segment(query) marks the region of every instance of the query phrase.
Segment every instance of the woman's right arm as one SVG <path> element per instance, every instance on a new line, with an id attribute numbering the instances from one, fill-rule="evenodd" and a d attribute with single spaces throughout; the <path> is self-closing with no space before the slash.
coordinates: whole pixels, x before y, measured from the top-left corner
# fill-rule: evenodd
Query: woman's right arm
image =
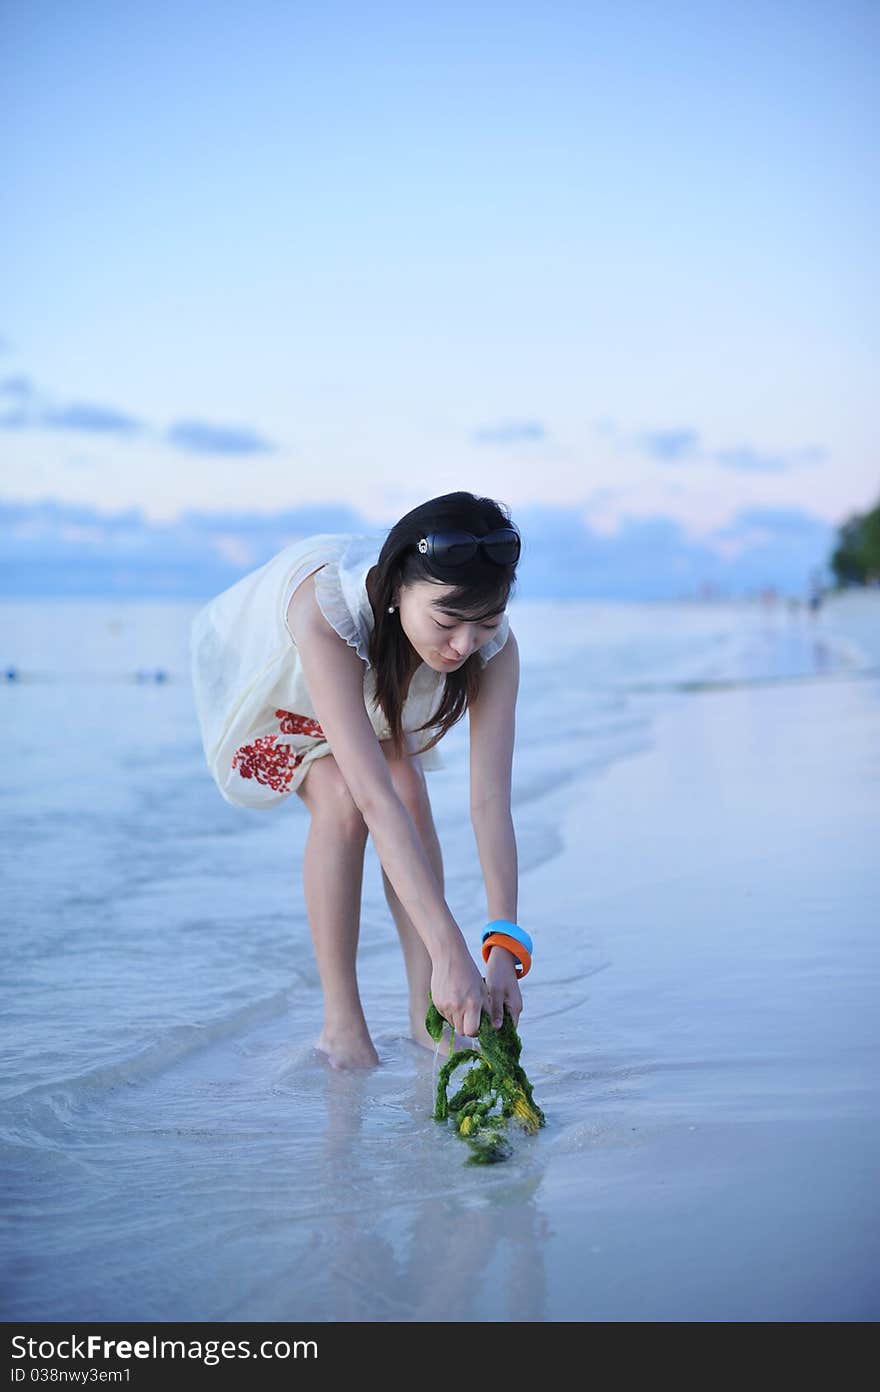
<path id="1" fill-rule="evenodd" d="M 463 1035 L 475 1036 L 479 1033 L 481 1009 L 489 1006 L 486 986 L 446 902 L 411 815 L 397 795 L 386 760 L 366 710 L 363 691 L 364 667 L 362 660 L 326 620 L 315 599 L 313 576 L 300 583 L 288 606 L 287 623 L 298 650 L 308 691 L 317 717 L 344 780 L 370 831 L 381 865 L 433 960 L 432 997 L 440 1013 Z"/>

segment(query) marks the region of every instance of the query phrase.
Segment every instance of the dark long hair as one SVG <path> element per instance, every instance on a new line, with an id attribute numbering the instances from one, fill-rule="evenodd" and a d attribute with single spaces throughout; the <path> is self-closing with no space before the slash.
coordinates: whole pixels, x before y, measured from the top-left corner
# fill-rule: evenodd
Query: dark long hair
<path id="1" fill-rule="evenodd" d="M 430 532 L 461 529 L 479 537 L 502 527 L 513 527 L 508 510 L 498 502 L 462 490 L 433 498 L 410 511 L 391 528 L 378 557 L 376 578 L 370 588 L 375 620 L 368 648 L 369 660 L 376 674 L 375 702 L 383 711 L 399 758 L 407 752 L 403 722 L 403 708 L 414 659 L 413 649 L 401 625 L 398 611 L 387 612 L 400 587 L 418 581 L 429 581 L 456 588 L 445 597 L 440 609 L 451 616 L 478 621 L 504 609 L 516 584 L 516 565 L 499 565 L 478 549 L 473 559 L 464 565 L 446 568 L 419 552 L 415 543 Z M 425 748 L 432 748 L 463 715 L 479 691 L 483 666 L 477 650 L 457 669 L 447 674 L 441 703 L 433 716 L 416 729 L 437 731 Z"/>

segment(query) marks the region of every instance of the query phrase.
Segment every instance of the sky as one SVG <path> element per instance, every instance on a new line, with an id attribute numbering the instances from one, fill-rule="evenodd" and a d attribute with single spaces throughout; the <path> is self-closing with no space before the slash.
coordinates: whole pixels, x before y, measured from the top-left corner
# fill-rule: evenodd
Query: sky
<path id="1" fill-rule="evenodd" d="M 728 561 L 797 528 L 815 539 L 876 502 L 880 489 L 878 434 L 878 49 L 880 4 L 680 0 L 537 3 L 203 3 L 0 0 L 0 84 L 3 90 L 0 293 L 0 516 L 21 554 L 48 519 L 90 518 L 99 531 L 127 510 L 151 536 L 198 517 L 265 519 L 309 509 L 351 509 L 366 527 L 385 526 L 424 499 L 461 488 L 498 498 L 518 517 L 570 518 L 596 546 L 663 535 Z"/>

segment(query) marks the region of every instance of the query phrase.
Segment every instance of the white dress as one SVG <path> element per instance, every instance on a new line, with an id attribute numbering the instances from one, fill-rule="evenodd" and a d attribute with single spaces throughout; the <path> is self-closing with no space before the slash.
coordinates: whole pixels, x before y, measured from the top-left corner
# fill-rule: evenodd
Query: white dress
<path id="1" fill-rule="evenodd" d="M 374 707 L 375 673 L 368 660 L 368 644 L 374 619 L 366 588 L 367 573 L 377 562 L 386 534 L 331 534 L 301 538 L 209 602 L 193 619 L 190 636 L 191 670 L 196 709 L 207 765 L 223 797 L 232 804 L 253 808 L 276 806 L 298 789 L 312 761 L 333 752 L 320 726 L 305 681 L 298 649 L 285 621 L 289 599 L 299 583 L 315 571 L 315 597 L 326 620 L 364 661 L 364 704 L 378 739 L 391 738 L 383 711 Z M 422 662 L 413 675 L 403 710 L 403 728 L 410 734 L 439 708 L 446 676 Z M 433 735 L 426 729 L 411 740 L 425 769 L 445 767 L 437 749 L 419 752 Z M 510 626 L 506 613 L 495 636 L 477 651 L 483 666 L 505 644 Z"/>

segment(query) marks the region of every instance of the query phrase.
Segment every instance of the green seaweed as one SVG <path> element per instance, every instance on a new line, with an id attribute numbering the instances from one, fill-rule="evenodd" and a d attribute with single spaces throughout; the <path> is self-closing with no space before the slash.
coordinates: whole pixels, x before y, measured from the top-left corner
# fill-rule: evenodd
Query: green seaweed
<path id="1" fill-rule="evenodd" d="M 532 1135 L 547 1122 L 544 1113 L 534 1100 L 532 1086 L 519 1061 L 522 1045 L 509 1010 L 505 1005 L 502 1025 L 496 1030 L 486 1010 L 482 1011 L 478 1038 L 481 1049 L 467 1048 L 451 1053 L 439 1070 L 433 1119 L 453 1122 L 457 1133 L 472 1149 L 467 1164 L 497 1163 L 513 1154 L 513 1147 L 504 1132 L 510 1118 Z M 429 993 L 429 1006 L 425 1023 L 430 1036 L 439 1043 L 447 1022 L 437 1009 Z M 454 1095 L 448 1098 L 451 1074 L 465 1062 L 471 1064 Z"/>

